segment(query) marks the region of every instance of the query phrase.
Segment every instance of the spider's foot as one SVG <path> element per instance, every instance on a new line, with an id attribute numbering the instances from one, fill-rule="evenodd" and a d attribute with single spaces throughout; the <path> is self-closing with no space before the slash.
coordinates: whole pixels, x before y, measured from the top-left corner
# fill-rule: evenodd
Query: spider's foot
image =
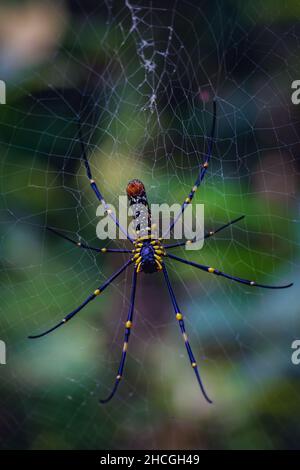
<path id="1" fill-rule="evenodd" d="M 116 378 L 116 380 L 113 389 L 107 398 L 103 399 L 101 399 L 98 401 L 102 404 L 106 404 L 112 400 L 112 399 L 116 393 L 117 389 L 122 377 L 119 373 Z"/>

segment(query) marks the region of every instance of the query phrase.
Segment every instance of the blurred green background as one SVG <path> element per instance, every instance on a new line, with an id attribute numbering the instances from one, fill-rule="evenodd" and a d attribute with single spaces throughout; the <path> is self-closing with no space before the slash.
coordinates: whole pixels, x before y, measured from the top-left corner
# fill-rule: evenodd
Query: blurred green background
<path id="1" fill-rule="evenodd" d="M 291 82 L 300 78 L 300 10 L 298 0 L 192 1 L 113 2 L 67 0 L 63 1 L 2 1 L 0 8 L 0 78 L 7 84 L 7 105 L 0 105 L 0 165 L 1 203 L 0 273 L 1 293 L 0 338 L 7 344 L 7 365 L 0 365 L 0 444 L 2 449 L 182 449 L 299 448 L 300 430 L 299 369 L 291 363 L 292 341 L 300 337 L 298 282 L 299 276 L 299 108 L 291 103 Z M 115 204 L 130 178 L 137 177 L 145 181 L 150 202 L 181 202 L 192 186 L 205 150 L 204 136 L 209 132 L 213 95 L 218 99 L 217 131 L 212 163 L 196 201 L 204 203 L 207 230 L 245 213 L 246 219 L 207 242 L 199 253 L 177 249 L 174 254 L 217 267 L 227 272 L 267 283 L 296 282 L 293 288 L 282 291 L 253 290 L 169 261 L 171 276 L 205 385 L 215 404 L 209 407 L 203 399 L 188 362 L 162 276 L 139 276 L 135 326 L 131 339 L 124 379 L 114 400 L 106 406 L 99 406 L 98 399 L 107 395 L 113 383 L 121 352 L 130 290 L 131 272 L 126 273 L 64 328 L 41 340 L 29 341 L 26 336 L 43 330 L 60 320 L 121 265 L 125 257 L 96 255 L 77 249 L 46 231 L 46 224 L 101 247 L 108 244 L 95 238 L 97 200 L 90 188 L 81 162 L 75 122 L 76 113 L 82 113 L 84 136 L 95 177 L 108 201 Z M 109 242 L 109 246 L 125 246 L 127 242 Z"/>

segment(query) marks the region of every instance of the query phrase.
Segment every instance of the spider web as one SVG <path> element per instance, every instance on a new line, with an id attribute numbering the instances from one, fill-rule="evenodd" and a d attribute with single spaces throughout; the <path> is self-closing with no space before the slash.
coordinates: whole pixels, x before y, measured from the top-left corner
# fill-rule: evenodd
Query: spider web
<path id="1" fill-rule="evenodd" d="M 281 291 L 251 289 L 169 261 L 169 271 L 203 380 L 214 405 L 209 407 L 202 398 L 190 367 L 162 276 L 139 276 L 134 327 L 130 342 L 124 378 L 115 399 L 103 408 L 97 402 L 111 390 L 119 362 L 130 293 L 131 273 L 130 269 L 70 323 L 48 337 L 30 343 L 26 335 L 50 328 L 124 263 L 126 255 L 99 255 L 76 248 L 46 231 L 47 224 L 74 238 L 98 246 L 125 247 L 127 242 L 99 242 L 96 237 L 98 203 L 86 177 L 77 135 L 76 116 L 80 113 L 92 173 L 108 202 L 115 205 L 131 177 L 144 180 L 151 203 L 181 203 L 191 189 L 205 153 L 212 117 L 212 100 L 215 96 L 218 106 L 216 138 L 210 168 L 194 200 L 205 205 L 205 222 L 207 231 L 245 214 L 245 220 L 207 241 L 200 252 L 173 251 L 178 255 L 250 279 L 272 284 L 299 279 L 299 236 L 297 187 L 299 140 L 298 110 L 291 102 L 291 82 L 299 77 L 299 8 L 295 2 L 259 1 L 244 2 L 224 1 L 98 1 L 90 0 L 8 6 L 3 5 L 3 18 L 31 18 L 37 30 L 31 36 L 16 35 L 11 22 L 2 52 L 3 76 L 9 87 L 7 105 L 1 107 L 1 336 L 8 348 L 7 366 L 1 366 L 2 448 L 91 448 L 102 449 L 149 448 L 269 448 L 298 446 L 298 368 L 291 363 L 291 344 L 299 330 L 297 288 Z"/>

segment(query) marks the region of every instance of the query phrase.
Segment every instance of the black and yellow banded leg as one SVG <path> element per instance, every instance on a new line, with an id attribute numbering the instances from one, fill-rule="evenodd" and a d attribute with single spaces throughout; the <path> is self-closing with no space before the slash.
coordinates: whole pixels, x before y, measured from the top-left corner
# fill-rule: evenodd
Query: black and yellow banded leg
<path id="1" fill-rule="evenodd" d="M 82 151 L 82 156 L 86 170 L 86 174 L 90 182 L 91 187 L 95 194 L 97 198 L 101 203 L 105 209 L 108 216 L 113 220 L 115 224 L 122 232 L 126 236 L 129 241 L 133 242 L 133 240 L 130 236 L 127 231 L 119 222 L 119 221 L 107 204 L 96 182 L 93 178 L 89 162 L 87 157 L 86 148 L 83 139 L 80 116 L 77 121 L 78 127 L 78 131 L 79 141 L 81 145 Z"/>
<path id="2" fill-rule="evenodd" d="M 190 261 L 184 259 L 180 257 L 174 255 L 168 254 L 167 257 L 174 260 L 182 263 L 196 268 L 206 272 L 212 274 L 229 279 L 229 280 L 253 287 L 256 287 L 268 289 L 283 289 L 291 287 L 294 284 L 292 283 L 281 285 L 276 285 L 260 284 L 253 280 L 250 280 L 234 276 L 223 272 L 213 267 L 204 265 Z"/>
<path id="3" fill-rule="evenodd" d="M 213 144 L 215 133 L 216 125 L 217 109 L 216 102 L 214 99 L 213 104 L 213 114 L 212 125 L 209 139 L 208 140 L 207 150 L 203 164 L 200 166 L 197 178 L 190 192 L 183 203 L 179 212 L 163 235 L 163 238 L 166 238 L 167 234 L 169 234 L 174 227 L 181 216 L 184 212 L 187 207 L 191 204 L 195 194 L 204 178 L 207 171 L 212 153 Z"/>
<path id="4" fill-rule="evenodd" d="M 104 247 L 105 248 L 100 248 L 88 245 L 79 241 L 74 240 L 61 232 L 51 227 L 46 226 L 46 229 L 51 232 L 63 239 L 78 247 L 79 248 L 94 251 L 100 253 L 131 253 L 131 250 L 125 249 L 112 249 Z"/>
<path id="5" fill-rule="evenodd" d="M 197 364 L 192 350 L 190 345 L 186 331 L 182 313 L 180 312 L 170 280 L 165 265 L 163 265 L 163 271 L 171 299 L 175 314 L 177 320 L 185 343 L 186 348 L 190 361 L 192 367 L 194 371 L 199 385 L 203 395 L 207 402 L 211 404 L 212 402 L 208 396 L 206 392 L 200 376 Z"/>
<path id="6" fill-rule="evenodd" d="M 132 286 L 130 305 L 128 313 L 127 320 L 125 326 L 125 336 L 122 353 L 121 359 L 116 378 L 114 386 L 109 396 L 105 399 L 100 400 L 100 403 L 104 404 L 110 401 L 114 396 L 117 390 L 122 377 L 125 364 L 129 340 L 132 326 L 135 300 L 136 289 L 137 279 L 137 271 L 134 267 Z"/>
<path id="7" fill-rule="evenodd" d="M 29 336 L 29 339 L 36 339 L 47 335 L 60 327 L 65 324 L 69 321 L 87 305 L 102 293 L 121 273 L 125 271 L 130 264 L 132 264 L 132 260 L 129 260 L 117 271 L 100 286 L 93 293 L 88 296 L 86 300 L 75 309 L 63 318 L 61 321 L 51 328 L 39 334 Z"/>
<path id="8" fill-rule="evenodd" d="M 239 217 L 230 221 L 214 230 L 212 230 L 208 232 L 204 235 L 203 239 L 207 239 L 210 238 L 215 235 L 219 232 L 236 223 L 243 219 L 244 219 L 245 215 L 243 215 Z M 181 242 L 177 242 L 170 244 L 164 245 L 164 248 L 167 249 L 179 247 L 184 246 L 188 244 L 192 244 L 201 240 L 201 239 L 194 238 L 194 239 Z"/>

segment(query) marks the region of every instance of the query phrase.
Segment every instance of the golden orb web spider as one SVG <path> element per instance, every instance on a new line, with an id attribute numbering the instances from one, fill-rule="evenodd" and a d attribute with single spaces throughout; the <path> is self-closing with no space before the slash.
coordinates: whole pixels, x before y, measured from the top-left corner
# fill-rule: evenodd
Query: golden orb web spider
<path id="1" fill-rule="evenodd" d="M 259 283 L 224 273 L 216 268 L 189 261 L 169 253 L 167 250 L 186 245 L 186 242 L 178 242 L 171 244 L 163 245 L 162 238 L 155 237 L 151 232 L 151 212 L 147 219 L 148 234 L 134 240 L 120 224 L 104 199 L 97 184 L 93 178 L 88 160 L 82 135 L 80 117 L 78 123 L 78 134 L 82 149 L 82 156 L 91 186 L 97 198 L 103 205 L 107 213 L 114 221 L 117 226 L 126 236 L 133 245 L 133 250 L 125 249 L 114 249 L 93 247 L 76 241 L 72 239 L 53 228 L 47 227 L 50 231 L 82 249 L 90 250 L 100 253 L 127 253 L 130 257 L 125 264 L 91 294 L 87 297 L 85 301 L 61 320 L 58 324 L 44 332 L 33 336 L 29 336 L 30 339 L 40 338 L 59 328 L 70 320 L 88 304 L 97 297 L 120 275 L 131 265 L 133 265 L 133 274 L 130 303 L 125 329 L 125 335 L 121 359 L 113 388 L 108 397 L 99 401 L 106 404 L 113 398 L 117 390 L 123 374 L 130 335 L 132 330 L 137 278 L 139 272 L 150 273 L 162 271 L 164 276 L 176 318 L 180 328 L 190 362 L 203 395 L 208 403 L 212 403 L 206 392 L 201 379 L 197 363 L 188 339 L 183 316 L 178 305 L 175 294 L 170 281 L 165 261 L 173 260 L 199 269 L 206 272 L 249 286 L 273 289 L 281 289 L 291 287 L 293 283 L 285 285 L 273 286 Z M 213 105 L 213 117 L 211 131 L 208 141 L 207 149 L 203 164 L 200 166 L 197 178 L 188 196 L 182 204 L 180 213 L 174 219 L 168 228 L 168 233 L 172 230 L 180 216 L 192 201 L 207 171 L 211 157 L 216 125 L 217 108 L 215 99 Z M 128 182 L 127 193 L 130 205 L 137 204 L 148 209 L 148 201 L 144 185 L 138 178 Z M 207 239 L 245 217 L 241 216 L 212 231 L 208 232 L 203 237 Z M 132 214 L 136 220 L 140 216 L 140 211 L 136 211 Z M 195 243 L 197 239 L 191 239 L 188 243 Z"/>

